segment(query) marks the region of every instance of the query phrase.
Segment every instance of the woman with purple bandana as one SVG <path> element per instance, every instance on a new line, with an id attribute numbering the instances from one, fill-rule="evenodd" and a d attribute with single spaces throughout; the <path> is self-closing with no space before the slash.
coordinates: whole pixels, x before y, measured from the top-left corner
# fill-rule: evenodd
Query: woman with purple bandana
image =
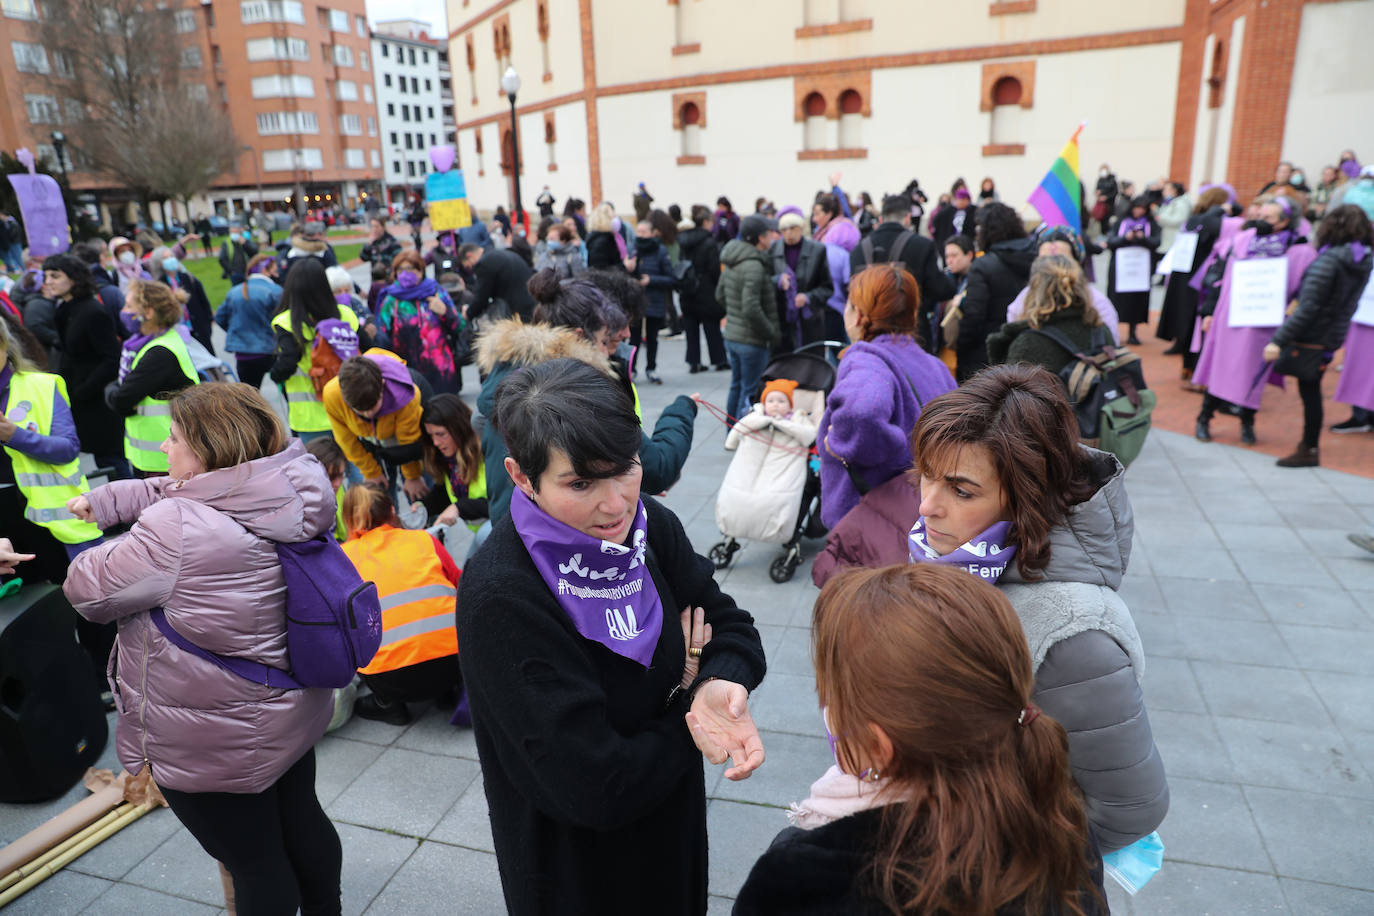
<path id="1" fill-rule="evenodd" d="M 764 748 L 749 711 L 748 696 L 765 674 L 764 654 L 752 618 L 715 586 L 712 563 L 695 553 L 677 517 L 648 497 L 640 498 L 639 424 L 629 398 L 615 382 L 585 363 L 561 358 L 513 372 L 498 388 L 491 418 L 509 451 L 504 467 L 516 487 L 510 510 L 465 568 L 459 591 L 456 623 L 506 905 L 511 914 L 645 912 L 701 916 L 707 908 L 707 850 L 703 753 L 713 764 L 731 760 L 726 779 L 745 779 L 764 761 Z"/>
<path id="2" fill-rule="evenodd" d="M 1035 676 L 1033 702 L 1068 731 L 1069 761 L 1102 853 L 1126 847 L 1154 832 L 1168 809 L 1168 791 L 1163 765 L 1154 743 L 1139 684 L 1144 664 L 1143 646 L 1128 608 L 1117 593 L 1129 559 L 1134 527 L 1121 464 L 1111 454 L 1083 446 L 1061 433 L 1075 423 L 1058 378 L 1039 366 L 1007 365 L 985 369 L 958 389 L 928 402 L 912 433 L 913 477 L 919 481 L 919 513 L 910 532 L 911 562 L 950 565 L 998 587 L 1014 607 L 1028 640 Z"/>
<path id="3" fill-rule="evenodd" d="M 429 381 L 435 393 L 458 393 L 461 389 L 460 368 L 455 361 L 451 341 L 462 329 L 462 319 L 447 292 L 433 279 L 426 277 L 424 259 L 414 250 L 407 250 L 396 256 L 392 264 L 395 282 L 384 290 L 376 312 L 377 327 L 386 333 L 392 344 L 392 349 Z"/>
<path id="4" fill-rule="evenodd" d="M 1280 321 L 1269 327 L 1232 327 L 1230 323 L 1231 300 L 1237 263 L 1251 259 L 1273 258 L 1286 260 L 1285 303 L 1296 297 L 1303 274 L 1318 254 L 1292 227 L 1298 215 L 1290 198 L 1276 197 L 1261 204 L 1258 219 L 1251 222 L 1231 240 L 1228 248 L 1222 249 L 1223 241 L 1214 252 L 1218 260 L 1227 258 L 1219 297 L 1211 314 L 1205 304 L 1200 307 L 1202 332 L 1206 335 L 1192 381 L 1207 388 L 1194 436 L 1201 441 L 1211 441 L 1210 423 L 1217 410 L 1229 405 L 1240 417 L 1242 444 L 1255 445 L 1254 418 L 1259 409 L 1267 372 L 1263 351 Z M 1276 377 L 1278 386 L 1282 387 L 1282 377 Z"/>

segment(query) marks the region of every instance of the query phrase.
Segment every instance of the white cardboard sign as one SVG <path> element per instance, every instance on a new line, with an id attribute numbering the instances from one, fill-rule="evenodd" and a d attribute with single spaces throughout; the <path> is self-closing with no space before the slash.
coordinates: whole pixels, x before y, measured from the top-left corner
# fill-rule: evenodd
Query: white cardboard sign
<path id="1" fill-rule="evenodd" d="M 1287 297 L 1288 265 L 1286 257 L 1239 259 L 1232 264 L 1231 298 L 1229 302 L 1228 325 L 1232 327 L 1278 327 L 1283 323 Z"/>
<path id="2" fill-rule="evenodd" d="M 1187 273 L 1191 271 L 1196 252 L 1198 240 L 1198 232 L 1179 232 L 1176 236 L 1174 244 L 1170 247 L 1171 267 L 1173 272 Z"/>
<path id="3" fill-rule="evenodd" d="M 1136 293 L 1149 292 L 1151 275 L 1151 254 L 1150 249 L 1140 246 L 1119 247 L 1115 253 L 1115 292 L 1120 293 Z"/>
<path id="4" fill-rule="evenodd" d="M 1374 277 L 1366 285 L 1358 304 L 1357 310 L 1354 315 L 1352 320 L 1356 323 L 1363 325 L 1374 327 Z"/>

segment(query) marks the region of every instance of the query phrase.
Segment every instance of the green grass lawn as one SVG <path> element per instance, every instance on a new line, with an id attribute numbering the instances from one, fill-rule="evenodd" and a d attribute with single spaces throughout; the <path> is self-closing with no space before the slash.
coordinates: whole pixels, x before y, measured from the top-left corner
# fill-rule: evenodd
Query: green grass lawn
<path id="1" fill-rule="evenodd" d="M 221 277 L 221 268 L 217 258 L 213 257 L 189 259 L 185 262 L 186 269 L 199 279 L 203 286 L 212 308 L 216 309 L 222 303 L 231 287 L 229 280 Z M 362 247 L 362 242 L 333 246 L 339 263 L 344 264 L 358 257 Z M 212 250 L 217 251 L 222 238 L 213 241 Z"/>

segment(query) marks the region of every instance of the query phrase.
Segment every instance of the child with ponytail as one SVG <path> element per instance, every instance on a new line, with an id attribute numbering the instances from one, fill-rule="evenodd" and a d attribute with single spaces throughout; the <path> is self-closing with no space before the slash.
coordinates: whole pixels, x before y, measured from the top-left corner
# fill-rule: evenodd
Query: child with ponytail
<path id="1" fill-rule="evenodd" d="M 998 914 L 1002 916 L 1098 916 L 1107 912 L 1100 861 L 1069 766 L 1066 731 L 1033 703 L 1034 678 L 1025 635 L 1010 603 L 995 588 L 955 568 L 916 564 L 845 572 L 828 581 L 814 606 L 812 648 L 818 695 L 837 764 L 812 786 L 812 796 L 789 812 L 793 823 L 756 863 L 737 898 L 735 914 Z"/>
<path id="2" fill-rule="evenodd" d="M 369 664 L 360 670 L 363 682 L 372 692 L 355 701 L 355 715 L 402 726 L 413 719 L 406 705 L 436 699 L 450 706 L 456 703 L 460 682 L 455 624 L 456 589 L 461 574 L 445 547 L 427 532 L 400 528 L 392 499 L 384 486 L 372 482 L 350 487 L 343 501 L 343 519 L 350 536 L 342 547 L 364 580 L 375 581 L 382 606 L 383 643 Z"/>

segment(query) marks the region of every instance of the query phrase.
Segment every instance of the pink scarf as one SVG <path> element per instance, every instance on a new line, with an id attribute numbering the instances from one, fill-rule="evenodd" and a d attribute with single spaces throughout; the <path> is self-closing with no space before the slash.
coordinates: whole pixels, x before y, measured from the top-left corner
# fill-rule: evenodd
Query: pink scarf
<path id="1" fill-rule="evenodd" d="M 811 787 L 811 795 L 802 802 L 790 804 L 787 814 L 789 824 L 808 830 L 823 826 L 841 818 L 897 801 L 884 783 L 870 783 L 845 773 L 836 765 L 832 765 Z"/>

